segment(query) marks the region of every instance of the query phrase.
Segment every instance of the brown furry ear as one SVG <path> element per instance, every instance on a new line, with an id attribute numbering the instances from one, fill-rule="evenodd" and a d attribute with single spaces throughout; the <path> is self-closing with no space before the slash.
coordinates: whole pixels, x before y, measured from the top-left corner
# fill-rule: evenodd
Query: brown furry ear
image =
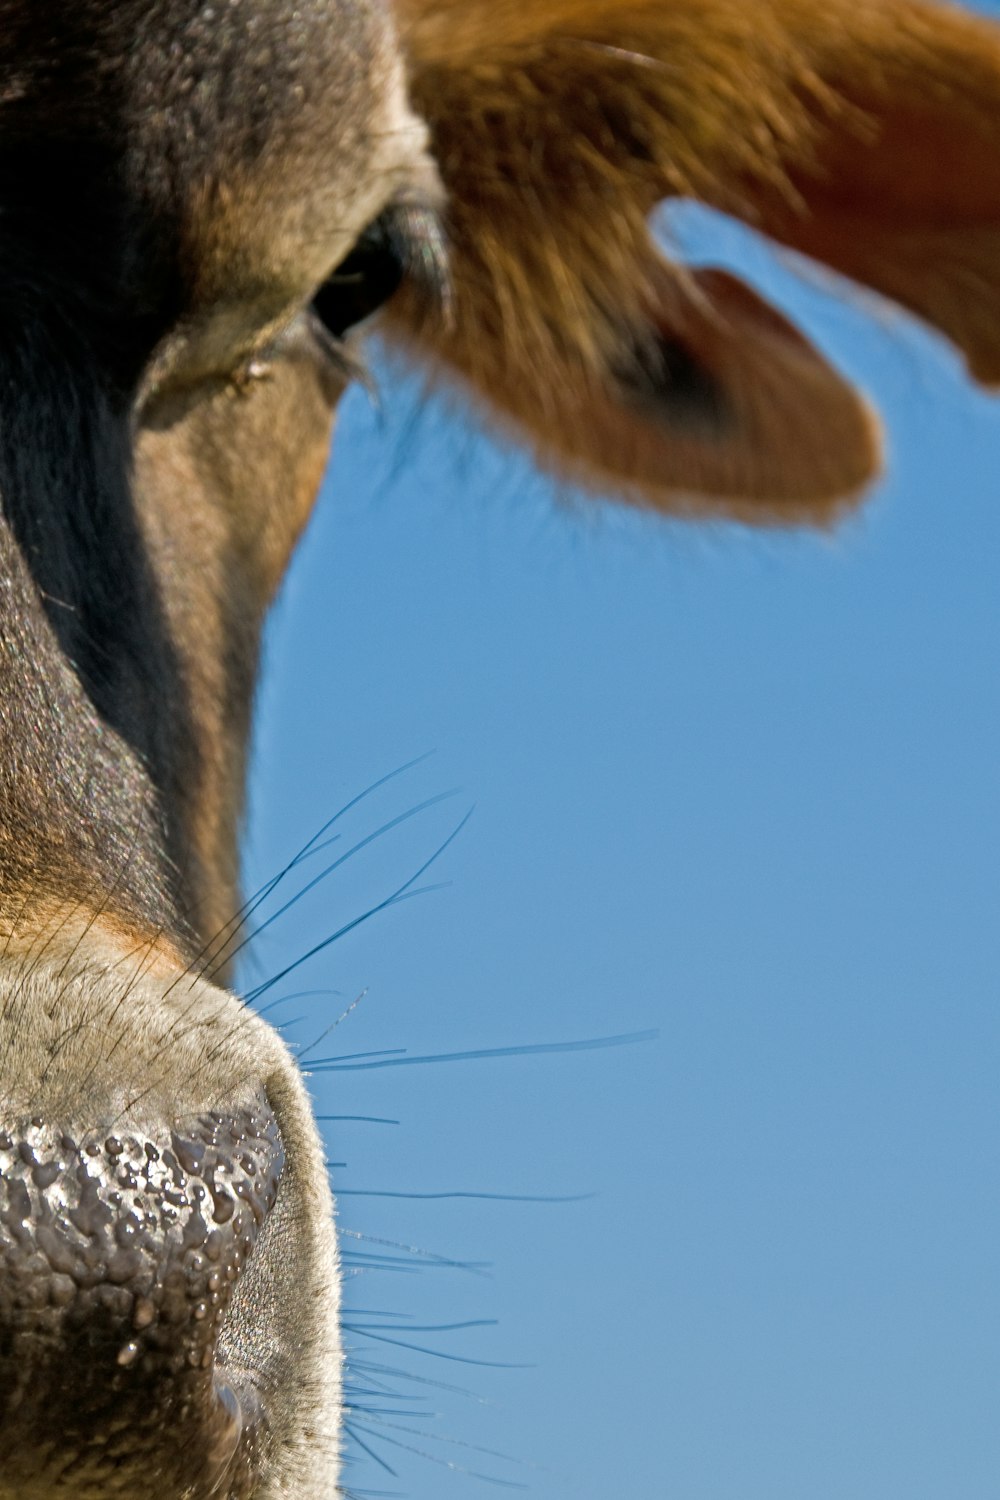
<path id="1" fill-rule="evenodd" d="M 985 384 L 1000 384 L 1000 27 L 951 8 L 912 3 L 908 0 L 883 0 L 875 5 L 856 4 L 849 21 L 802 29 L 801 45 L 822 84 L 813 92 L 808 150 L 787 161 L 789 191 L 757 193 L 751 212 L 755 222 L 767 233 L 892 298 L 938 328 L 964 353 L 970 372 Z M 801 15 L 802 4 L 788 7 Z"/>
<path id="2" fill-rule="evenodd" d="M 532 443 L 542 462 L 575 478 L 672 511 L 717 508 L 749 519 L 825 519 L 878 468 L 876 428 L 860 398 L 789 324 L 740 282 L 719 272 L 687 272 L 661 258 L 648 236 L 647 215 L 665 196 L 691 196 L 728 211 L 916 310 L 956 341 L 981 379 L 1000 379 L 1000 29 L 951 9 L 904 0 L 520 0 L 397 0 L 415 104 L 428 121 L 447 194 L 455 289 L 450 324 L 425 320 L 414 296 L 404 293 L 390 311 L 388 329 L 443 370 L 456 373 Z"/>

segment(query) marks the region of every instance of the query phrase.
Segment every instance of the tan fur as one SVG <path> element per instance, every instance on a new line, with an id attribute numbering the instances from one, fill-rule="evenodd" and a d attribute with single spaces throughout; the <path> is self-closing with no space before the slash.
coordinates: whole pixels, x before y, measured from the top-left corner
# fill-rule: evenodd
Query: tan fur
<path id="1" fill-rule="evenodd" d="M 157 404 L 155 420 L 143 424 L 137 446 L 137 487 L 147 534 L 161 575 L 171 580 L 164 597 L 174 643 L 182 658 L 193 734 L 178 749 L 169 802 L 183 832 L 185 913 L 198 949 L 209 942 L 213 967 L 224 974 L 223 953 L 241 938 L 240 924 L 231 920 L 240 907 L 237 839 L 242 820 L 247 750 L 260 635 L 264 620 L 313 505 L 327 461 L 335 402 L 344 384 L 318 359 L 302 329 L 286 336 L 278 357 L 261 376 L 239 386 L 218 381 L 197 393 Z"/>

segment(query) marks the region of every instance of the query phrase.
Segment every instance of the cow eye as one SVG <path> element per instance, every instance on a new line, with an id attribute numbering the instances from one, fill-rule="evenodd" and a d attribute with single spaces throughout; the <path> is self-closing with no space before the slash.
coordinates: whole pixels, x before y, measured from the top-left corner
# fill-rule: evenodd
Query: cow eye
<path id="1" fill-rule="evenodd" d="M 311 306 L 329 334 L 338 341 L 387 303 L 406 279 L 413 282 L 429 304 L 443 305 L 447 300 L 447 264 L 440 221 L 435 208 L 421 203 L 402 202 L 392 204 L 361 234 L 356 244 L 315 295 Z"/>
<path id="2" fill-rule="evenodd" d="M 398 289 L 406 272 L 405 252 L 392 225 L 390 214 L 386 213 L 374 221 L 362 234 L 353 248 L 319 290 L 313 301 L 314 310 L 329 333 L 338 340 L 381 308 Z"/>

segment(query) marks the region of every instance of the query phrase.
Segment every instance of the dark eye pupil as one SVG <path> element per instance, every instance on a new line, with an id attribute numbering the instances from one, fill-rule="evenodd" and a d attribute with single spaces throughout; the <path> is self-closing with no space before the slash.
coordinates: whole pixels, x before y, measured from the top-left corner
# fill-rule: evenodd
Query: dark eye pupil
<path id="1" fill-rule="evenodd" d="M 397 291 L 406 271 L 406 254 L 395 232 L 391 216 L 387 214 L 374 221 L 362 234 L 354 247 L 316 294 L 312 307 L 328 331 L 338 339 L 378 310 Z"/>

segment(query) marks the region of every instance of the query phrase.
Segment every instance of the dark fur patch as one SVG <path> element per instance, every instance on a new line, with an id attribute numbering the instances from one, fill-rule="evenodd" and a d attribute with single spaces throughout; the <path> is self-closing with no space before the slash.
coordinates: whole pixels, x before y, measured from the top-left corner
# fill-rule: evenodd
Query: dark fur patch
<path id="1" fill-rule="evenodd" d="M 651 415 L 680 430 L 694 430 L 721 435 L 732 418 L 732 411 L 723 386 L 692 350 L 679 339 L 664 336 L 636 346 L 634 362 L 619 372 L 618 379 L 625 390 Z"/>

